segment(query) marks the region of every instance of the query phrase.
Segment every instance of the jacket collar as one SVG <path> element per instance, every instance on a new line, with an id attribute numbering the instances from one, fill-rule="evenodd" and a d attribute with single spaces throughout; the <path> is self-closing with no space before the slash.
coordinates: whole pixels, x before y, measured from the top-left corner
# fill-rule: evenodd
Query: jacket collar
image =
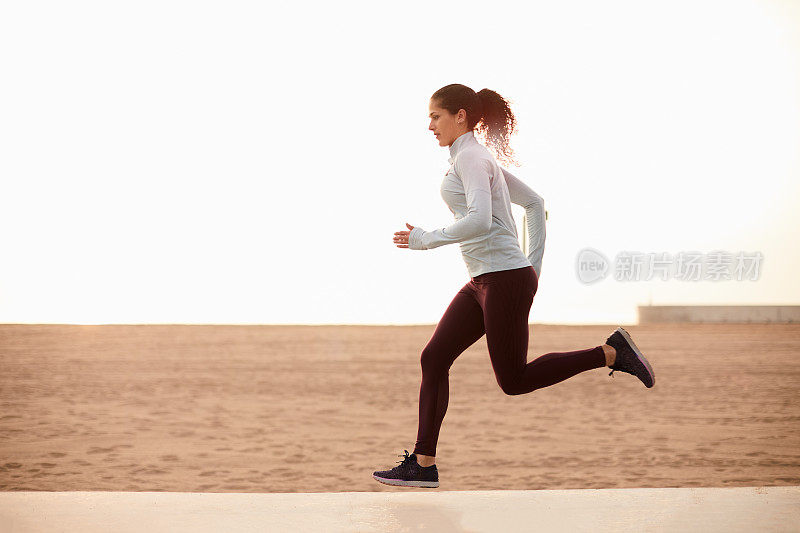
<path id="1" fill-rule="evenodd" d="M 474 137 L 473 131 L 468 131 L 461 135 L 451 144 L 449 148 L 451 157 L 447 160 L 451 165 L 454 161 L 455 157 L 468 142 L 472 142 L 476 141 Z"/>

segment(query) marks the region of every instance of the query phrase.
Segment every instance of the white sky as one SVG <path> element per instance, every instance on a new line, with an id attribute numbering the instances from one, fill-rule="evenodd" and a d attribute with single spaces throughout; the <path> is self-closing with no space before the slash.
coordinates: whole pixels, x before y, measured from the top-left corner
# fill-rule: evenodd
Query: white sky
<path id="1" fill-rule="evenodd" d="M 0 8 L 0 250 L 0 323 L 435 323 L 468 275 L 456 244 L 428 251 L 398 250 L 390 239 L 407 222 L 431 230 L 454 222 L 438 191 L 449 154 L 427 129 L 428 97 L 449 82 L 493 89 L 511 100 L 520 128 L 512 143 L 523 166 L 510 170 L 544 197 L 549 216 L 542 276 L 530 317 L 531 322 L 635 322 L 637 304 L 799 304 L 800 160 L 800 1 L 453 2 L 388 4 L 370 2 L 6 2 Z M 762 252 L 759 281 L 603 281 L 587 286 L 576 278 L 575 256 L 589 246 L 612 258 L 619 252 Z M 520 228 L 522 209 L 514 206 Z"/>

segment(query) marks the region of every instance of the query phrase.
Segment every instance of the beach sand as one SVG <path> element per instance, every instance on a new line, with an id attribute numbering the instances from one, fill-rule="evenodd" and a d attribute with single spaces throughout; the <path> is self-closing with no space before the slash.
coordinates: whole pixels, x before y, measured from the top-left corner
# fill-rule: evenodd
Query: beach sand
<path id="1" fill-rule="evenodd" d="M 372 471 L 394 467 L 404 450 L 413 451 L 417 428 L 420 371 L 419 354 L 436 326 L 400 326 L 0 325 L 0 490 L 107 491 L 306 492 L 437 490 L 388 487 L 371 479 Z M 495 379 L 483 338 L 458 358 L 450 371 L 450 405 L 440 433 L 437 462 L 443 490 L 771 486 L 800 484 L 800 324 L 665 324 L 626 327 L 653 365 L 657 385 L 648 390 L 633 376 L 603 368 L 585 372 L 558 384 L 520 396 L 504 396 Z M 615 326 L 565 326 L 532 324 L 528 357 L 601 345 Z"/>

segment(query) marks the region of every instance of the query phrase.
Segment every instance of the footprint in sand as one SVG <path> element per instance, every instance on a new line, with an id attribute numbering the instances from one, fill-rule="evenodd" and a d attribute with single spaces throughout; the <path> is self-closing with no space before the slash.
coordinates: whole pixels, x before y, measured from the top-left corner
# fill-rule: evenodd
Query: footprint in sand
<path id="1" fill-rule="evenodd" d="M 104 453 L 108 453 L 115 452 L 119 448 L 132 448 L 134 445 L 126 444 L 118 444 L 107 448 L 99 447 L 92 447 L 85 453 L 89 454 Z"/>
<path id="2" fill-rule="evenodd" d="M 85 453 L 90 454 L 105 453 L 109 453 L 114 451 L 114 447 L 107 448 L 97 447 L 92 447 Z"/>

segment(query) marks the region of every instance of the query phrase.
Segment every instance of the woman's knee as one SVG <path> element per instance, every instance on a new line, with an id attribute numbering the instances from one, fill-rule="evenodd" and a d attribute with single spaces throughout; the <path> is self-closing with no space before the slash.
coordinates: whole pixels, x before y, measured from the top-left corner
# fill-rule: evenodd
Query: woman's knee
<path id="1" fill-rule="evenodd" d="M 440 374 L 448 369 L 445 363 L 446 359 L 447 359 L 446 354 L 437 349 L 435 345 L 428 344 L 422 351 L 420 359 L 420 362 L 423 375 L 428 376 L 432 376 Z"/>
<path id="2" fill-rule="evenodd" d="M 497 381 L 503 393 L 510 396 L 523 394 L 523 391 L 520 389 L 519 382 L 517 379 L 503 377 L 497 377 Z"/>

